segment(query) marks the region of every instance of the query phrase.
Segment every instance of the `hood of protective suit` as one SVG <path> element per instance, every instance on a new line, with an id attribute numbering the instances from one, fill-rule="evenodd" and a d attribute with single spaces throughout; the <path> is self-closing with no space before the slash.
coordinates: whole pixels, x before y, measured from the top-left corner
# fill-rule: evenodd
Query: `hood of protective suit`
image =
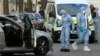
<path id="1" fill-rule="evenodd" d="M 85 8 L 83 7 L 80 8 L 81 13 L 85 13 Z"/>
<path id="2" fill-rule="evenodd" d="M 63 15 L 67 14 L 66 10 L 62 10 L 61 9 L 60 14 Z"/>

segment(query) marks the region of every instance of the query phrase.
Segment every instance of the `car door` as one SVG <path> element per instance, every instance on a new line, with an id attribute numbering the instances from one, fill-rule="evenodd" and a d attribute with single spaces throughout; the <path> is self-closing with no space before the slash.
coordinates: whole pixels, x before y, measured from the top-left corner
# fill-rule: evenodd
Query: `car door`
<path id="1" fill-rule="evenodd" d="M 5 35 L 3 29 L 2 30 L 3 24 L 2 26 L 0 22 L 0 49 L 2 49 L 6 47 L 5 40 Z"/>
<path id="2" fill-rule="evenodd" d="M 27 48 L 31 48 L 32 46 L 32 40 L 31 42 L 32 38 L 32 25 L 31 20 L 28 15 L 25 15 L 23 19 L 25 31 L 24 29 L 24 36 L 25 44 Z"/>
<path id="3" fill-rule="evenodd" d="M 22 46 L 23 42 L 22 38 L 23 36 L 23 27 L 14 21 L 9 18 L 0 16 L 0 22 L 1 26 L 0 29 L 1 27 L 0 32 L 1 32 L 0 35 L 0 46 L 4 45 L 2 46 L 6 47 L 9 47 Z M 17 30 L 18 30 L 18 31 L 17 32 Z M 1 36 L 2 36 L 2 37 L 1 38 Z"/>

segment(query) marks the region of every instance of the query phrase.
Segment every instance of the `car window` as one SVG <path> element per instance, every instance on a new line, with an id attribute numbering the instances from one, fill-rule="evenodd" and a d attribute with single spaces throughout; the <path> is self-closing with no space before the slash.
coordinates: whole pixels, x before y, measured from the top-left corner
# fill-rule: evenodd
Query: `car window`
<path id="1" fill-rule="evenodd" d="M 35 20 L 42 19 L 42 15 L 41 17 L 40 13 L 35 13 Z"/>
<path id="2" fill-rule="evenodd" d="M 8 17 L 16 21 L 17 21 L 17 17 L 15 16 L 6 16 Z"/>
<path id="3" fill-rule="evenodd" d="M 66 10 L 66 12 L 72 16 L 76 16 L 76 14 L 80 12 L 80 8 L 83 7 L 84 7 L 88 10 L 89 10 L 88 5 L 82 4 L 58 4 L 57 7 L 57 12 L 61 17 L 60 11 L 62 10 Z"/>
<path id="4" fill-rule="evenodd" d="M 29 13 L 27 14 L 31 20 L 34 20 L 35 16 L 35 14 L 33 13 Z"/>
<path id="5" fill-rule="evenodd" d="M 24 14 L 23 13 L 19 13 L 19 19 L 21 19 L 22 20 L 24 16 Z"/>
<path id="6" fill-rule="evenodd" d="M 0 18 L 0 23 L 2 27 L 7 26 L 11 26 L 15 28 L 19 28 L 19 26 L 15 23 L 13 21 L 2 18 Z"/>
<path id="7" fill-rule="evenodd" d="M 0 18 L 0 23 L 4 25 L 7 24 L 11 24 L 8 20 Z"/>

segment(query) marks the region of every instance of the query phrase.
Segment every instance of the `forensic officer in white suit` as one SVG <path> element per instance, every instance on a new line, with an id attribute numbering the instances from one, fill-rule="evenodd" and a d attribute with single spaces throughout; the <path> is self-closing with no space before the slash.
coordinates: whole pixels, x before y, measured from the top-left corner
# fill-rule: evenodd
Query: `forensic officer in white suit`
<path id="1" fill-rule="evenodd" d="M 72 17 L 68 14 L 67 14 L 66 10 L 61 10 L 60 12 L 62 15 L 62 19 L 59 23 L 59 25 L 61 25 L 62 26 L 60 38 L 61 42 L 61 50 L 59 51 L 63 51 L 68 52 L 70 51 L 69 46 L 69 44 L 70 32 L 73 32 L 74 30 L 74 25 L 72 19 Z M 71 31 L 71 27 L 72 25 L 72 29 Z"/>
<path id="2" fill-rule="evenodd" d="M 83 50 L 86 51 L 91 51 L 89 47 L 88 48 L 89 40 L 89 29 L 88 18 L 86 14 L 86 9 L 83 7 L 82 6 L 80 10 L 81 12 L 77 14 L 77 30 L 78 38 L 72 45 L 73 49 L 76 50 L 77 50 L 77 45 L 82 44 L 80 43 L 84 43 L 84 47 Z"/>

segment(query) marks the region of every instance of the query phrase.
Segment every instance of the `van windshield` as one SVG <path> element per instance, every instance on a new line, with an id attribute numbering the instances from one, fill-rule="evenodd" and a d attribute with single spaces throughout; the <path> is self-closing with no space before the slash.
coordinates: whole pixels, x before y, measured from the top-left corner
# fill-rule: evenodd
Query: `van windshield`
<path id="1" fill-rule="evenodd" d="M 57 7 L 57 11 L 58 15 L 60 15 L 61 17 L 60 11 L 62 10 L 66 10 L 66 12 L 72 16 L 76 16 L 76 14 L 80 12 L 80 8 L 83 7 L 88 8 L 88 5 L 82 4 L 58 4 Z"/>

